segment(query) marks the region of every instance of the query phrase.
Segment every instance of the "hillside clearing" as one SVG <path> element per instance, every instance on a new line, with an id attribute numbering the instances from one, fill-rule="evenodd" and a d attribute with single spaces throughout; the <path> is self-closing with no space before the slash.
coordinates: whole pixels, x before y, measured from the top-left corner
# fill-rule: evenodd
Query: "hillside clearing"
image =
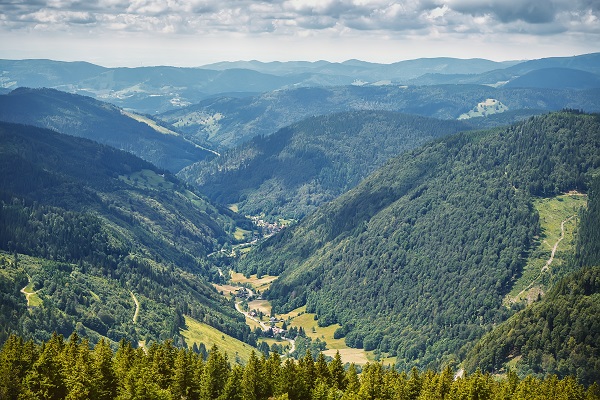
<path id="1" fill-rule="evenodd" d="M 258 292 L 262 292 L 269 288 L 270 284 L 278 277 L 266 275 L 258 278 L 256 274 L 246 278 L 243 274 L 235 272 L 231 272 L 231 281 L 232 283 L 241 285 L 248 284 Z"/>
<path id="2" fill-rule="evenodd" d="M 249 358 L 253 350 L 258 353 L 257 349 L 210 326 L 200 322 L 188 316 L 184 316 L 187 329 L 182 329 L 180 332 L 185 339 L 187 345 L 191 348 L 194 342 L 198 346 L 203 342 L 208 351 L 214 344 L 223 352 L 227 352 L 230 362 L 238 362 L 245 363 Z"/>
<path id="3" fill-rule="evenodd" d="M 526 301 L 530 303 L 536 299 L 545 292 L 545 280 L 559 272 L 564 262 L 562 254 L 573 250 L 575 241 L 574 233 L 576 226 L 578 212 L 587 204 L 587 196 L 576 193 L 569 193 L 546 199 L 537 199 L 534 203 L 540 218 L 541 234 L 537 245 L 531 252 L 521 276 L 515 283 L 511 291 L 504 299 L 504 304 L 508 306 L 511 304 Z"/>

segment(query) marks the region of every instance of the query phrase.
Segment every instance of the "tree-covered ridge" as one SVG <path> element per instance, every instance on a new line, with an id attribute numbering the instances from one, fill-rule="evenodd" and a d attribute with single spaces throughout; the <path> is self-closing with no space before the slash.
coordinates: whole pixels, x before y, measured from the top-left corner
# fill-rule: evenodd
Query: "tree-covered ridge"
<path id="1" fill-rule="evenodd" d="M 298 219 L 353 187 L 389 159 L 435 138 L 469 129 L 466 124 L 456 121 L 444 121 L 412 115 L 379 111 L 355 111 L 309 118 L 266 137 L 257 137 L 247 143 L 226 152 L 219 158 L 195 164 L 183 170 L 179 175 L 190 183 L 198 185 L 200 191 L 221 204 L 237 203 L 240 213 L 253 215 L 264 214 Z"/>
<path id="2" fill-rule="evenodd" d="M 376 363 L 366 365 L 359 376 L 354 365 L 346 369 L 338 355 L 328 363 L 321 353 L 315 361 L 310 353 L 297 362 L 290 359 L 283 361 L 275 352 L 267 359 L 258 357 L 253 353 L 246 365 L 232 365 L 224 354 L 214 346 L 205 360 L 194 352 L 176 348 L 169 341 L 153 345 L 145 352 L 141 349 L 135 350 L 123 340 L 115 353 L 103 340 L 91 348 L 86 340 L 81 341 L 75 334 L 66 341 L 61 336 L 55 335 L 40 346 L 12 335 L 0 350 L 0 397 L 8 400 L 42 398 L 52 400 L 91 398 L 101 400 L 122 399 L 257 400 L 324 400 L 328 399 L 359 400 L 490 399 L 581 399 L 594 400 L 600 398 L 600 392 L 596 384 L 586 389 L 571 377 L 557 380 L 556 376 L 545 379 L 530 377 L 521 380 L 516 374 L 510 372 L 504 380 L 496 380 L 491 375 L 478 372 L 456 379 L 451 368 L 445 368 L 440 374 L 430 370 L 422 373 L 414 369 L 409 374 L 400 373 Z"/>
<path id="3" fill-rule="evenodd" d="M 0 177 L 0 249 L 9 252 L 1 257 L 0 278 L 3 296 L 1 340 L 11 331 L 45 341 L 54 330 L 68 335 L 75 329 L 95 342 L 101 335 L 117 341 L 124 337 L 134 342 L 147 339 L 158 340 L 173 337 L 181 344 L 178 330 L 186 314 L 246 341 L 250 331 L 232 305 L 214 290 L 206 279 L 219 276 L 217 269 L 204 256 L 229 239 L 226 230 L 235 229 L 235 221 L 182 184 L 177 178 L 128 153 L 84 139 L 71 137 L 35 127 L 0 123 L 0 163 L 3 173 Z M 33 290 L 39 290 L 41 304 L 33 306 L 30 312 L 25 311 L 25 295 L 18 291 L 27 284 L 27 274 L 31 277 Z M 138 295 L 141 311 L 139 321 L 132 321 L 136 305 L 131 297 Z"/>
<path id="4" fill-rule="evenodd" d="M 38 89 L 20 88 L 0 97 L 0 121 L 26 124 L 55 130 L 65 134 L 85 138 L 133 153 L 139 157 L 174 173 L 186 166 L 205 158 L 212 158 L 213 154 L 196 146 L 179 135 L 160 133 L 146 124 L 135 120 L 126 115 L 116 106 L 87 97 L 63 92 L 52 89 Z"/>
<path id="5" fill-rule="evenodd" d="M 285 231 L 266 242 L 239 263 L 240 271 L 282 275 L 272 285 L 268 295 L 278 313 L 307 303 L 307 310 L 317 312 L 322 324 L 341 323 L 339 336 L 345 336 L 348 345 L 397 356 L 399 367 L 438 365 L 458 351 L 462 345 L 482 335 L 490 326 L 505 319 L 511 312 L 502 306 L 502 299 L 523 267 L 524 257 L 539 229 L 537 215 L 531 201 L 531 195 L 547 196 L 574 189 L 585 190 L 591 174 L 600 166 L 600 117 L 562 112 L 534 118 L 510 127 L 486 132 L 462 133 L 440 140 L 392 160 L 354 189 L 305 218 L 297 227 Z"/>
<path id="6" fill-rule="evenodd" d="M 497 371 L 505 367 L 508 363 L 522 373 L 569 375 L 576 376 L 579 381 L 588 384 L 600 381 L 600 324 L 598 320 L 600 313 L 600 258 L 598 230 L 600 223 L 600 179 L 597 175 L 593 180 L 589 193 L 588 209 L 582 210 L 578 231 L 577 252 L 576 256 L 571 262 L 584 268 L 562 279 L 551 289 L 541 301 L 515 315 L 486 335 L 469 350 L 464 364 L 470 371 L 479 368 L 485 371 Z"/>
<path id="7" fill-rule="evenodd" d="M 521 374 L 538 374 L 543 375 L 556 374 L 560 377 L 574 376 L 582 383 L 589 384 L 600 382 L 600 323 L 597 318 L 600 313 L 600 267 L 583 269 L 562 280 L 539 302 L 520 312 L 485 336 L 468 352 L 464 366 L 471 371 L 480 368 L 485 371 L 495 372 L 505 368 L 506 363 L 513 360 L 510 364 Z"/>
<path id="8" fill-rule="evenodd" d="M 455 119 L 487 99 L 496 99 L 513 111 L 522 110 L 539 110 L 535 113 L 555 111 L 565 108 L 580 109 L 590 112 L 600 112 L 599 89 L 586 90 L 521 88 L 495 88 L 487 85 L 454 84 L 429 86 L 401 86 L 395 85 L 369 86 L 308 87 L 280 90 L 244 98 L 224 98 L 208 99 L 193 105 L 159 115 L 162 120 L 175 126 L 188 139 L 212 148 L 227 149 L 248 141 L 255 136 L 267 136 L 285 127 L 310 117 L 348 111 L 369 110 L 393 111 L 450 120 Z M 499 126 L 519 120 L 518 115 L 513 114 L 509 121 L 493 119 L 488 122 Z M 498 79 L 488 83 L 495 83 L 503 79 Z"/>

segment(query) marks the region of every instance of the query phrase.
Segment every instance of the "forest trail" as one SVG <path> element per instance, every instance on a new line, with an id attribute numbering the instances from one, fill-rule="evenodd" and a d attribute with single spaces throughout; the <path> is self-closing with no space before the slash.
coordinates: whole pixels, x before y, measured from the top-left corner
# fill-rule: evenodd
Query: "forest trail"
<path id="1" fill-rule="evenodd" d="M 26 298 L 28 308 L 29 307 L 31 307 L 30 301 L 30 297 L 35 294 L 41 291 L 41 289 L 39 289 L 35 291 L 27 291 L 27 289 L 31 283 L 31 278 L 28 274 L 28 284 L 19 291 L 24 294 Z"/>
<path id="2" fill-rule="evenodd" d="M 539 279 L 543 273 L 549 270 L 550 266 L 554 260 L 555 255 L 558 247 L 560 243 L 564 238 L 565 230 L 565 224 L 575 217 L 575 215 L 573 215 L 568 218 L 562 221 L 560 226 L 561 228 L 561 232 L 560 236 L 552 248 L 551 254 L 545 265 L 541 268 L 537 278 L 533 280 L 530 284 L 517 294 L 514 299 L 519 299 L 526 291 L 530 290 L 533 286 Z"/>
<path id="3" fill-rule="evenodd" d="M 131 290 L 130 293 L 135 303 L 136 307 L 133 318 L 133 322 L 134 324 L 138 322 L 139 316 L 140 305 L 138 300 L 135 295 Z"/>
<path id="4" fill-rule="evenodd" d="M 543 272 L 549 269 L 549 267 L 553 261 L 559 244 L 564 238 L 564 225 L 576 216 L 574 215 L 570 217 L 561 222 L 561 234 L 559 238 L 552 248 L 551 256 L 550 257 L 544 266 L 543 268 L 542 266 L 541 272 Z"/>

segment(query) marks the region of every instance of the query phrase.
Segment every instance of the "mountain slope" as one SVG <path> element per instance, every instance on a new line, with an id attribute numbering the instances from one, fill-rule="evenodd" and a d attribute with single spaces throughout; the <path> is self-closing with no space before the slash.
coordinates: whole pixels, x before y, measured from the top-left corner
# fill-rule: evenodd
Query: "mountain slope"
<path id="1" fill-rule="evenodd" d="M 531 88 L 570 89 L 588 89 L 600 87 L 600 75 L 584 71 L 566 68 L 544 68 L 527 73 L 506 83 L 503 87 L 512 88 L 522 88 L 526 87 Z"/>
<path id="2" fill-rule="evenodd" d="M 299 72 L 282 76 L 260 72 L 248 69 L 231 69 L 223 71 L 195 68 L 183 68 L 167 66 L 128 68 L 107 68 L 83 62 L 63 62 L 48 60 L 0 60 L 0 87 L 14 89 L 19 87 L 52 88 L 93 97 L 99 100 L 106 101 L 123 108 L 136 110 L 141 113 L 154 114 L 192 104 L 221 93 L 229 93 L 235 97 L 275 90 L 288 87 L 324 85 L 328 86 L 350 84 L 355 78 L 335 74 L 331 75 Z"/>
<path id="3" fill-rule="evenodd" d="M 535 71 L 546 69 L 572 69 L 586 72 L 594 74 L 600 74 L 600 53 L 587 54 L 570 57 L 554 57 L 525 61 L 505 68 L 479 73 L 457 73 L 453 74 L 427 73 L 406 83 L 418 85 L 461 84 L 480 84 L 500 86 L 510 81 Z M 541 83 L 542 87 L 550 88 L 554 87 L 557 83 L 550 80 Z"/>
<path id="4" fill-rule="evenodd" d="M 173 132 L 169 134 L 161 133 L 144 123 L 132 119 L 115 106 L 86 97 L 67 93 L 51 89 L 36 89 L 20 88 L 0 97 L 0 120 L 10 122 L 27 124 L 55 130 L 65 134 L 86 138 L 121 149 L 128 151 L 160 167 L 176 172 L 184 167 L 202 159 L 213 157 L 212 153 L 193 144 Z"/>
<path id="5" fill-rule="evenodd" d="M 498 371 L 504 368 L 507 362 L 514 361 L 510 364 L 521 374 L 537 373 L 546 375 L 555 374 L 561 377 L 569 375 L 576 376 L 580 382 L 587 385 L 600 382 L 600 325 L 597 320 L 600 313 L 600 267 L 583 269 L 563 279 L 539 302 L 520 312 L 482 338 L 468 353 L 464 365 L 470 371 L 480 368 L 485 371 Z"/>
<path id="6" fill-rule="evenodd" d="M 241 99 L 224 98 L 207 100 L 195 105 L 159 115 L 160 119 L 174 126 L 191 141 L 218 149 L 231 148 L 256 136 L 269 135 L 280 129 L 309 117 L 353 110 L 372 110 L 395 111 L 443 119 L 455 119 L 487 99 L 496 99 L 513 111 L 527 109 L 553 111 L 565 108 L 579 109 L 591 112 L 600 111 L 600 89 L 582 91 L 576 90 L 525 89 L 518 88 L 498 89 L 489 86 L 469 85 L 407 86 L 386 85 L 382 86 L 355 86 L 303 88 L 276 91 Z"/>
<path id="7" fill-rule="evenodd" d="M 578 228 L 577 252 L 570 262 L 584 267 L 582 269 L 564 278 L 553 287 L 542 300 L 515 315 L 486 335 L 467 352 L 464 367 L 471 371 L 477 368 L 492 372 L 499 371 L 509 366 L 521 374 L 535 373 L 540 374 L 555 374 L 559 376 L 573 375 L 582 383 L 589 385 L 595 382 L 600 384 L 600 327 L 597 319 L 600 314 L 600 254 L 598 225 L 600 227 L 600 176 L 595 176 L 590 189 L 587 209 L 583 211 Z"/>
<path id="8" fill-rule="evenodd" d="M 485 132 L 456 134 L 405 154 L 389 162 L 354 189 L 305 218 L 299 225 L 273 237 L 240 261 L 238 268 L 245 273 L 281 274 L 267 294 L 277 312 L 307 304 L 307 311 L 316 312 L 322 325 L 342 324 L 337 336 L 345 336 L 346 344 L 398 356 L 399 367 L 438 365 L 467 342 L 483 334 L 488 327 L 505 319 L 510 312 L 502 304 L 502 299 L 523 267 L 525 254 L 540 229 L 530 196 L 546 196 L 573 189 L 584 190 L 590 174 L 600 166 L 600 118 L 595 115 L 580 115 L 563 112 L 534 118 L 512 127 Z"/>
<path id="9" fill-rule="evenodd" d="M 285 62 L 265 62 L 253 61 L 220 62 L 203 66 L 203 68 L 219 70 L 225 70 L 241 68 L 253 70 L 265 73 L 280 75 L 306 73 L 317 73 L 322 75 L 345 76 L 371 83 L 383 80 L 402 82 L 420 75 L 433 72 L 448 74 L 465 73 L 476 74 L 510 66 L 519 63 L 516 61 L 498 62 L 482 59 L 462 59 L 443 57 L 436 58 L 424 58 L 401 61 L 389 64 L 372 63 L 356 60 L 350 60 L 340 63 L 332 63 L 324 61 L 308 62 L 297 61 Z"/>
<path id="10" fill-rule="evenodd" d="M 257 215 L 263 213 L 274 216 L 298 219 L 355 186 L 364 178 L 390 158 L 438 137 L 468 129 L 467 125 L 457 121 L 447 121 L 383 111 L 355 111 L 310 118 L 281 130 L 267 137 L 259 137 L 226 152 L 215 160 L 195 164 L 183 170 L 179 175 L 189 183 L 198 185 L 199 190 L 213 200 L 222 204 L 237 203 L 241 215 Z"/>
<path id="11" fill-rule="evenodd" d="M 246 339 L 249 330 L 232 306 L 218 294 L 206 280 L 211 275 L 218 276 L 217 270 L 207 262 L 205 256 L 231 237 L 224 231 L 236 223 L 196 194 L 188 190 L 175 177 L 128 153 L 81 138 L 77 138 L 30 126 L 0 123 L 0 220 L 0 250 L 9 251 L 3 258 L 2 283 L 7 289 L 4 293 L 17 293 L 22 303 L 25 296 L 17 292 L 27 283 L 26 275 L 32 280 L 31 291 L 38 290 L 42 305 L 33 308 L 31 313 L 14 313 L 2 307 L 2 313 L 13 318 L 2 330 L 16 330 L 41 340 L 55 330 L 68 335 L 74 328 L 96 339 L 101 334 L 117 342 L 122 336 L 133 341 L 177 337 L 183 314 L 191 315 L 239 338 Z M 136 306 L 132 300 L 135 294 L 141 306 L 139 321 L 132 320 Z M 11 301 L 3 304 L 20 304 L 10 295 Z"/>

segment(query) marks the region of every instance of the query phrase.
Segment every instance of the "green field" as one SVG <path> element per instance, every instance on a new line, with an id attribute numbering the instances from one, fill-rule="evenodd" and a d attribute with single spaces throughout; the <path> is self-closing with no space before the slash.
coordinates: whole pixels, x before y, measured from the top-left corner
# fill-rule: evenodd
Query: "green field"
<path id="1" fill-rule="evenodd" d="M 237 360 L 244 363 L 249 359 L 252 351 L 258 353 L 257 349 L 214 328 L 208 325 L 201 323 L 190 317 L 185 316 L 186 329 L 181 331 L 182 336 L 184 337 L 188 347 L 192 347 L 193 343 L 199 344 L 203 342 L 208 350 L 215 344 L 220 350 L 227 353 L 230 361 L 233 363 Z"/>
<path id="2" fill-rule="evenodd" d="M 336 324 L 326 327 L 319 327 L 316 319 L 314 319 L 315 313 L 306 313 L 306 307 L 303 306 L 279 317 L 286 319 L 290 318 L 289 326 L 294 327 L 303 328 L 307 336 L 311 337 L 313 340 L 319 338 L 327 343 L 327 350 L 323 354 L 333 357 L 338 350 L 343 362 L 353 363 L 363 365 L 370 361 L 374 360 L 374 356 L 371 352 L 367 352 L 362 349 L 349 348 L 345 343 L 344 338 L 338 339 L 334 339 L 333 335 L 335 331 L 340 325 Z"/>
<path id="3" fill-rule="evenodd" d="M 247 240 L 251 237 L 252 233 L 252 231 L 242 229 L 238 227 L 236 227 L 236 229 L 233 235 L 235 240 L 241 241 L 242 240 Z"/>
<path id="4" fill-rule="evenodd" d="M 536 300 L 538 296 L 545 292 L 545 285 L 552 276 L 559 273 L 565 262 L 564 254 L 574 251 L 575 240 L 574 233 L 576 228 L 577 214 L 587 204 L 587 196 L 576 193 L 570 193 L 546 199 L 536 199 L 534 205 L 539 214 L 541 231 L 536 247 L 531 251 L 522 275 L 515 283 L 509 294 L 505 297 L 504 302 L 507 306 L 513 303 L 525 301 L 530 302 Z M 554 259 L 548 268 L 544 268 L 551 256 L 552 249 L 561 236 L 561 225 L 564 220 L 564 237 L 560 242 L 557 248 Z"/>
<path id="5" fill-rule="evenodd" d="M 248 279 L 243 274 L 235 272 L 231 272 L 231 282 L 235 284 L 249 284 L 255 291 L 261 292 L 269 288 L 270 284 L 278 277 L 275 276 L 270 276 L 266 275 L 259 278 L 255 275 L 251 275 Z"/>

